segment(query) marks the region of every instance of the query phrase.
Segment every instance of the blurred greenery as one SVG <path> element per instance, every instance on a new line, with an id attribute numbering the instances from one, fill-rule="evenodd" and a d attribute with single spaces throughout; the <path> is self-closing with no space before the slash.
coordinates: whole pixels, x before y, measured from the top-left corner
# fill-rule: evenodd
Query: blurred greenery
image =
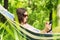
<path id="1" fill-rule="evenodd" d="M 15 15 L 15 21 L 19 21 L 17 20 L 16 9 L 19 8 L 26 8 L 29 16 L 28 17 L 28 23 L 36 28 L 40 30 L 44 29 L 46 21 L 49 21 L 49 18 L 51 10 L 52 10 L 52 20 L 53 24 L 52 22 L 52 28 L 54 29 L 53 32 L 57 26 L 57 19 L 58 21 L 57 16 L 57 7 L 59 0 L 8 0 L 8 11 Z M 1 40 L 21 40 L 19 39 L 23 40 L 27 40 L 20 35 L 19 34 L 13 27 L 15 26 L 12 27 L 12 24 L 8 23 L 7 20 L 3 19 L 5 17 L 2 17 L 1 13 L 0 15 L 0 30 Z M 0 3 L 3 7 L 4 3 L 4 0 L 0 0 Z M 6 22 L 3 22 L 4 21 Z"/>

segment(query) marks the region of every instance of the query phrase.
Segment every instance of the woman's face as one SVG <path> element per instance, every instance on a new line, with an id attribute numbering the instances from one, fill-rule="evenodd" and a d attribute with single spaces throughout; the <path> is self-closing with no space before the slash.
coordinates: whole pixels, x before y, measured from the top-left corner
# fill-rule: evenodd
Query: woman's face
<path id="1" fill-rule="evenodd" d="M 24 23 L 26 23 L 28 18 L 28 15 L 26 11 L 24 14 L 23 20 L 24 18 Z"/>

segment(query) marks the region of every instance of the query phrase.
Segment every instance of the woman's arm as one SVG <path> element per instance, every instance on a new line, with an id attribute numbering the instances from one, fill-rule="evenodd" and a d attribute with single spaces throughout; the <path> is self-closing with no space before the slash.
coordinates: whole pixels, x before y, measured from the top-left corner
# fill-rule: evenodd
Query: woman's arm
<path id="1" fill-rule="evenodd" d="M 50 22 L 46 22 L 45 27 L 45 28 L 40 32 L 44 34 L 48 32 L 51 28 L 51 24 L 48 23 Z"/>

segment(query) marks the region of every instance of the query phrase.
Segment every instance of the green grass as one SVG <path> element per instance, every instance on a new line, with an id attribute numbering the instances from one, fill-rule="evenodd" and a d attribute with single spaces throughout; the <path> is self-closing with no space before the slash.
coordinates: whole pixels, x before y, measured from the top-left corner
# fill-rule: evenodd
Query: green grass
<path id="1" fill-rule="evenodd" d="M 21 36 L 23 35 L 21 34 L 19 29 L 16 27 L 18 25 L 14 26 L 11 22 L 5 21 L 7 22 L 3 23 L 1 21 L 0 26 L 0 39 L 3 40 L 26 40 L 26 38 Z"/>

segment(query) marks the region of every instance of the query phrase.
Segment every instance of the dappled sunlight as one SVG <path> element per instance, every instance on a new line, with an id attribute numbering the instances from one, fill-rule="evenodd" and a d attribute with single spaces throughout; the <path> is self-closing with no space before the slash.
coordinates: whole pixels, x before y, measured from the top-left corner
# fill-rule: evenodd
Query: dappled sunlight
<path id="1" fill-rule="evenodd" d="M 8 1 L 0 0 L 0 40 L 35 40 L 36 39 L 36 40 L 50 40 L 51 39 L 51 40 L 56 40 L 59 39 L 60 40 L 60 0 L 8 0 Z M 31 27 L 28 27 L 28 25 L 26 27 L 20 24 L 18 20 L 17 13 L 16 13 L 16 9 L 18 9 L 18 8 L 24 8 L 27 9 L 28 15 L 25 15 L 25 16 L 28 16 L 28 20 L 27 23 L 31 24 L 29 26 L 31 26 Z M 47 30 L 48 30 L 46 33 L 41 33 L 41 31 L 43 30 L 43 32 L 45 32 L 46 30 L 43 30 L 45 28 L 45 24 L 51 24 L 52 27 L 52 30 L 51 31 L 52 33 L 48 33 L 48 31 L 50 31 L 50 30 L 48 30 L 49 26 L 47 25 L 48 27 Z M 49 23 L 46 23 L 46 22 L 49 22 Z M 6 5 L 6 4 L 8 4 Z M 50 23 L 50 22 L 52 22 Z M 38 31 L 38 30 L 40 30 Z M 4 5 L 5 5 L 5 6 Z M 4 7 L 3 7 L 4 6 Z M 24 15 L 23 15 L 24 16 Z M 4 19 L 5 18 L 5 19 Z M 20 20 L 21 21 L 21 20 Z M 35 29 L 36 28 L 36 29 Z M 55 34 L 56 33 L 56 34 Z"/>

